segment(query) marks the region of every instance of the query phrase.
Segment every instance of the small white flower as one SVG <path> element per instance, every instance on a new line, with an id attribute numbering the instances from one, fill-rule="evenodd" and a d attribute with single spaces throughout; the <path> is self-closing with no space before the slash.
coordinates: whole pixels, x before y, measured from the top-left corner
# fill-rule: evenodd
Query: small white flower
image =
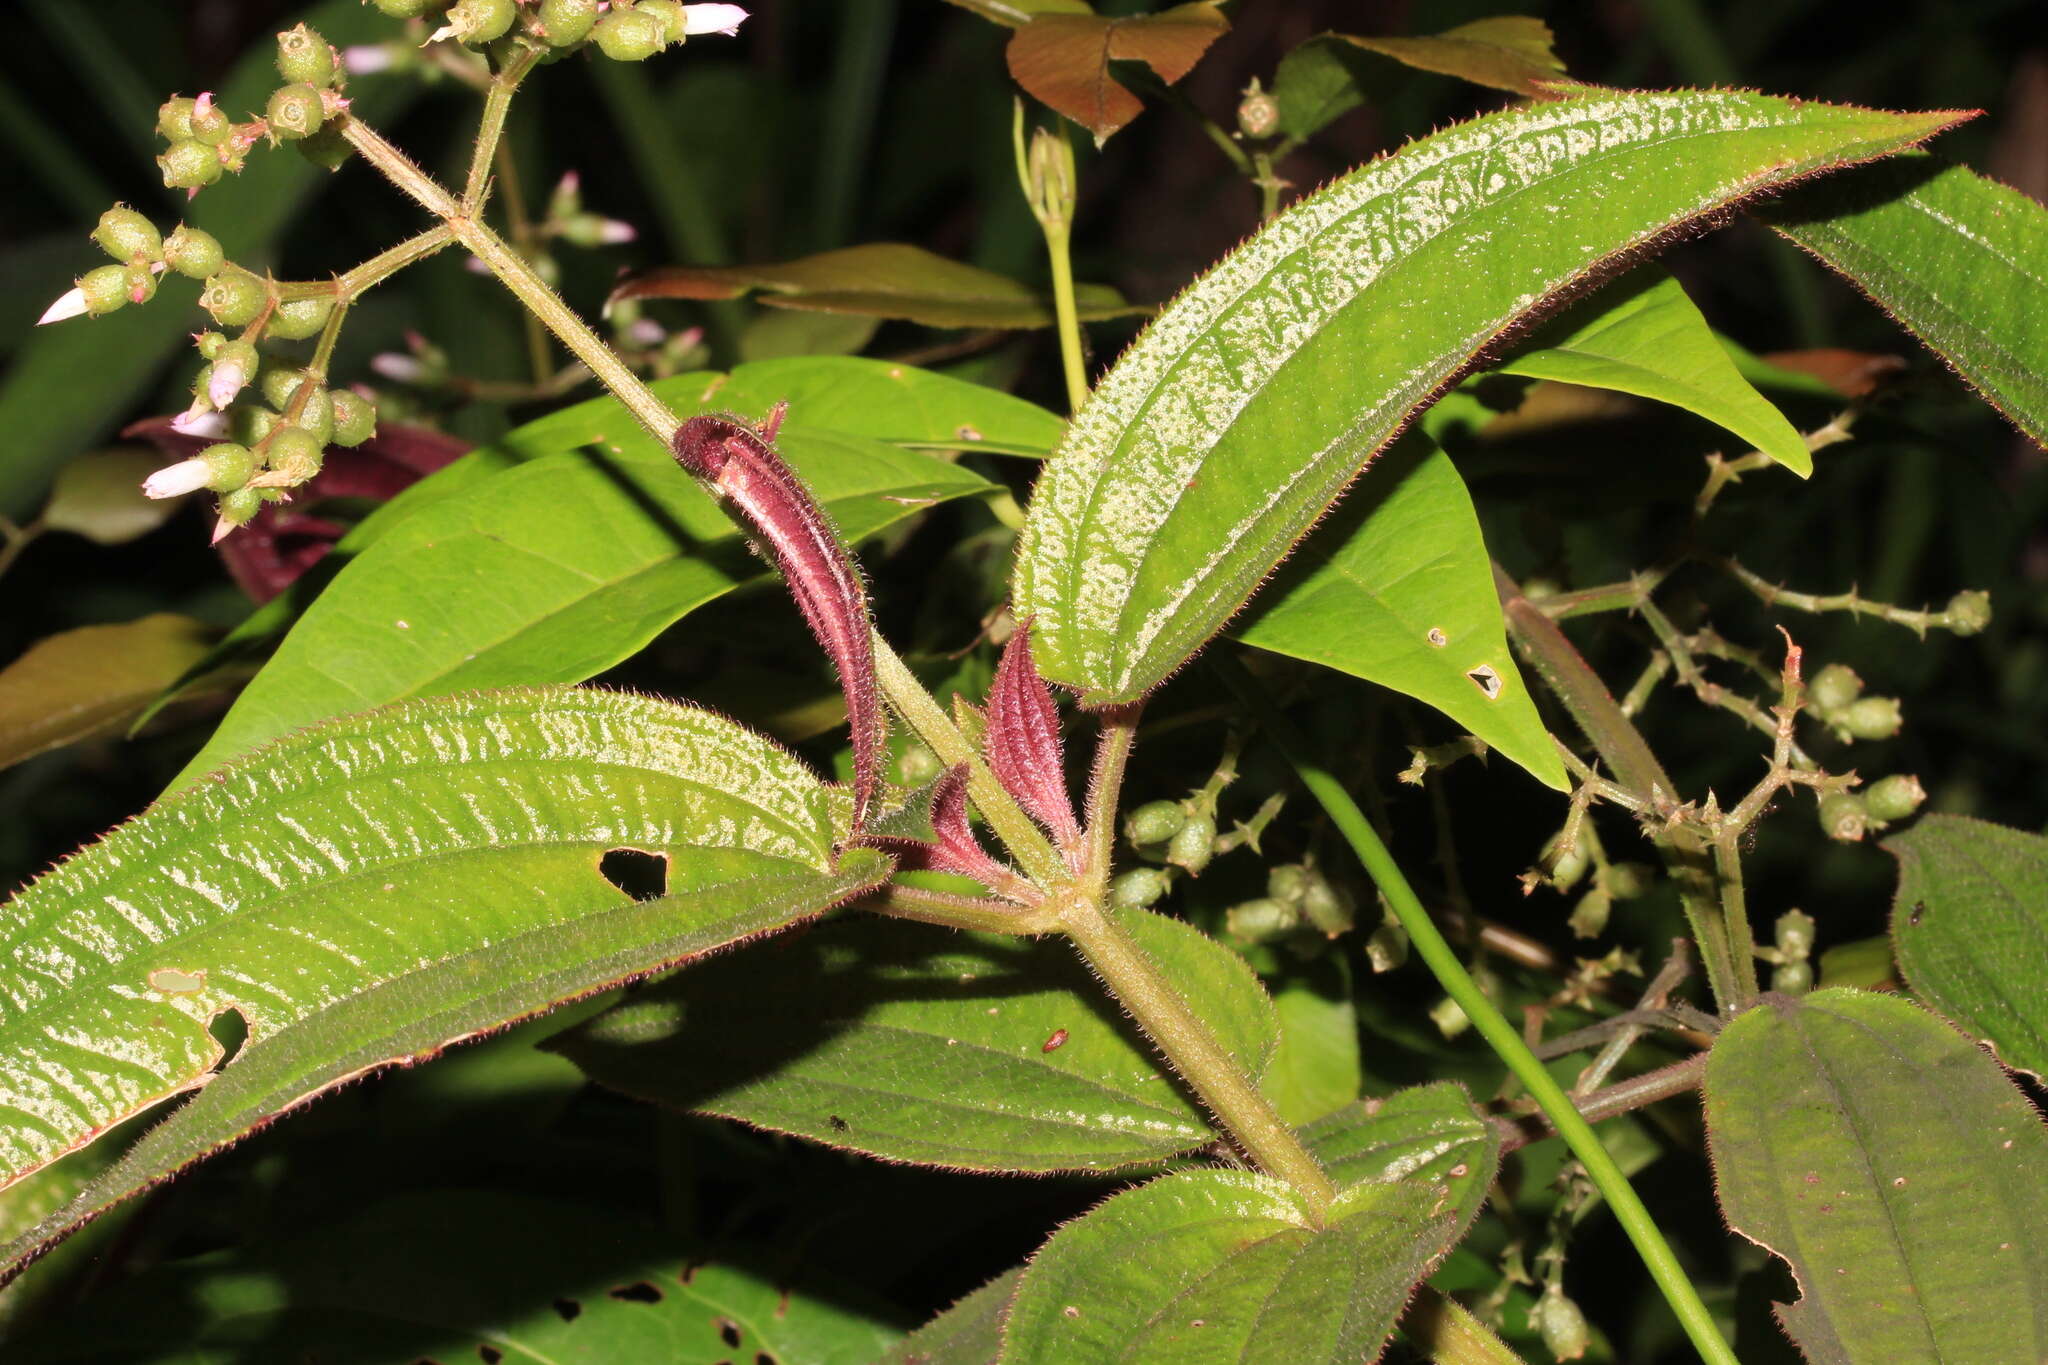
<path id="1" fill-rule="evenodd" d="M 248 382 L 249 376 L 246 366 L 237 359 L 223 358 L 213 364 L 208 385 L 208 397 L 216 409 L 225 409 Z"/>
<path id="2" fill-rule="evenodd" d="M 350 75 L 366 75 L 384 71 L 391 66 L 394 57 L 390 48 L 387 44 L 352 45 L 343 51 L 343 67 Z"/>
<path id="3" fill-rule="evenodd" d="M 146 496 L 152 499 L 166 499 L 180 496 L 205 488 L 213 475 L 212 467 L 204 460 L 194 457 L 156 471 L 145 480 L 142 487 Z"/>
<path id="4" fill-rule="evenodd" d="M 632 344 L 644 347 L 649 347 L 660 344 L 667 336 L 666 330 L 657 322 L 650 318 L 642 317 L 627 326 L 624 330 L 624 338 Z"/>
<path id="5" fill-rule="evenodd" d="M 195 407 L 171 419 L 170 428 L 181 435 L 213 440 L 223 439 L 228 433 L 226 414 L 216 411 L 206 411 Z"/>
<path id="6" fill-rule="evenodd" d="M 740 24 L 748 18 L 748 12 L 739 5 L 719 3 L 700 3 L 684 5 L 686 35 L 717 33 L 726 36 L 736 36 Z"/>
<path id="7" fill-rule="evenodd" d="M 388 379 L 401 383 L 417 382 L 426 374 L 426 368 L 420 360 L 413 356 L 400 353 L 380 353 L 372 358 L 370 365 L 374 372 Z"/>
<path id="8" fill-rule="evenodd" d="M 621 244 L 633 242 L 637 237 L 637 231 L 632 224 L 620 220 L 602 219 L 599 236 L 602 244 Z"/>
<path id="9" fill-rule="evenodd" d="M 82 289 L 74 287 L 56 299 L 39 318 L 38 326 L 82 315 L 88 310 Z"/>

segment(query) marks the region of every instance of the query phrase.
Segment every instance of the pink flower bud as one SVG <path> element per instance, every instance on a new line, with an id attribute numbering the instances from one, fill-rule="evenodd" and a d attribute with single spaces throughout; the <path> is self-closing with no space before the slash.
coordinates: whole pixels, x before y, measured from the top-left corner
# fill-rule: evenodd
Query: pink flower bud
<path id="1" fill-rule="evenodd" d="M 1021 625 L 1009 641 L 997 669 L 988 698 L 985 748 L 992 771 L 1004 787 L 1048 830 L 1071 859 L 1079 854 L 1080 831 L 1067 789 L 1058 719 L 1051 692 L 1036 670 L 1030 649 L 1028 624 Z"/>
<path id="2" fill-rule="evenodd" d="M 393 60 L 392 53 L 388 45 L 382 44 L 352 45 L 343 51 L 343 67 L 350 75 L 364 75 L 377 73 L 389 68 Z"/>
<path id="3" fill-rule="evenodd" d="M 725 36 L 736 36 L 739 27 L 749 16 L 747 11 L 739 5 L 719 3 L 699 3 L 684 5 L 685 35 L 716 33 Z"/>
<path id="4" fill-rule="evenodd" d="M 206 487 L 213 474 L 212 467 L 204 460 L 194 457 L 156 471 L 146 478 L 142 487 L 146 497 L 153 499 L 165 499 L 182 496 Z"/>
<path id="5" fill-rule="evenodd" d="M 377 374 L 398 383 L 414 383 L 423 378 L 426 372 L 426 366 L 416 357 L 399 353 L 381 353 L 371 358 L 370 367 Z"/>
<path id="6" fill-rule="evenodd" d="M 202 410 L 196 406 L 170 419 L 170 429 L 185 436 L 209 439 L 218 439 L 226 436 L 228 429 L 226 415 L 218 411 Z"/>
<path id="7" fill-rule="evenodd" d="M 224 356 L 213 364 L 208 383 L 208 397 L 216 409 L 226 409 L 248 381 L 249 375 L 246 366 L 236 357 Z"/>
<path id="8" fill-rule="evenodd" d="M 74 287 L 57 298 L 38 319 L 38 326 L 82 315 L 87 311 L 87 303 L 82 289 Z"/>

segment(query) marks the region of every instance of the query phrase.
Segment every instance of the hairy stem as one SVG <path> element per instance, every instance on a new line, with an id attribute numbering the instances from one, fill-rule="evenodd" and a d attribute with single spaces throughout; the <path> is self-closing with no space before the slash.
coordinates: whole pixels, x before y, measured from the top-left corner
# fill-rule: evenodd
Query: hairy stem
<path id="1" fill-rule="evenodd" d="M 1244 699 L 1280 751 L 1350 845 L 1409 936 L 1411 946 L 1489 1044 L 1536 1101 L 1607 1200 L 1698 1351 L 1712 1365 L 1735 1365 L 1735 1359 L 1655 1222 L 1586 1119 L 1509 1022 L 1479 988 L 1440 932 L 1364 815 L 1336 778 L 1310 758 L 1304 741 L 1243 666 L 1221 650 L 1212 655 L 1227 683 Z"/>
<path id="2" fill-rule="evenodd" d="M 511 101 L 525 75 L 532 70 L 543 53 L 537 48 L 522 40 L 488 87 L 482 116 L 476 137 L 462 199 L 463 214 L 472 218 L 480 216 L 490 188 L 490 174 Z"/>
<path id="3" fill-rule="evenodd" d="M 1423 1283 L 1399 1323 L 1408 1341 L 1437 1365 L 1526 1365 L 1520 1357 L 1456 1300 Z"/>
<path id="4" fill-rule="evenodd" d="M 1086 851 L 1085 876 L 1088 884 L 1099 892 L 1106 887 L 1113 862 L 1117 814 L 1125 770 L 1135 739 L 1142 702 L 1105 711 L 1101 716 L 1102 727 L 1086 799 L 1085 847 Z"/>

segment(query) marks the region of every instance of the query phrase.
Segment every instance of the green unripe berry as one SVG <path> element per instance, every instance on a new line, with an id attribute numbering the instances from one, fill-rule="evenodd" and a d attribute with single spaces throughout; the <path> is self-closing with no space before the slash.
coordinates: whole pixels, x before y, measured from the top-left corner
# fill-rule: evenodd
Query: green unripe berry
<path id="1" fill-rule="evenodd" d="M 1610 895 L 1617 900 L 1634 900 L 1648 893 L 1655 881 L 1655 871 L 1648 864 L 1630 862 L 1610 864 L 1605 873 L 1604 884 Z"/>
<path id="2" fill-rule="evenodd" d="M 281 412 L 285 409 L 299 386 L 305 379 L 305 371 L 289 368 L 274 368 L 264 373 L 261 385 L 262 399 L 273 408 Z"/>
<path id="3" fill-rule="evenodd" d="M 651 15 L 663 24 L 663 42 L 671 45 L 683 42 L 686 37 L 686 17 L 681 4 L 676 0 L 637 0 L 634 7 L 641 13 Z"/>
<path id="4" fill-rule="evenodd" d="M 319 130 L 325 118 L 324 106 L 320 92 L 312 84 L 296 83 L 281 87 L 272 94 L 267 104 L 265 117 L 271 136 L 276 139 L 297 140 L 311 135 Z"/>
<path id="5" fill-rule="evenodd" d="M 661 18 L 635 10 L 615 8 L 596 25 L 595 36 L 598 47 L 606 57 L 619 61 L 638 61 L 645 60 L 660 52 L 665 45 L 665 26 Z"/>
<path id="6" fill-rule="evenodd" d="M 1351 929 L 1355 923 L 1355 906 L 1349 894 L 1318 873 L 1310 871 L 1300 904 L 1302 912 L 1311 923 L 1328 937 L 1335 937 Z"/>
<path id="7" fill-rule="evenodd" d="M 1531 1310 L 1531 1316 L 1545 1346 L 1558 1361 L 1570 1361 L 1582 1357 L 1590 1344 L 1590 1329 L 1582 1311 L 1577 1304 L 1553 1286 L 1545 1292 Z"/>
<path id="8" fill-rule="evenodd" d="M 1774 927 L 1775 946 L 1789 960 L 1803 960 L 1810 957 L 1815 943 L 1817 925 L 1813 917 L 1801 911 L 1793 910 L 1779 916 Z"/>
<path id="9" fill-rule="evenodd" d="M 337 124 L 329 120 L 316 132 L 293 144 L 301 156 L 314 165 L 324 170 L 335 171 L 355 152 Z"/>
<path id="10" fill-rule="evenodd" d="M 320 33 L 301 22 L 293 28 L 277 35 L 278 51 L 276 62 L 281 77 L 288 83 L 303 83 L 324 87 L 332 82 L 336 72 L 335 53 Z"/>
<path id="11" fill-rule="evenodd" d="M 118 262 L 131 263 L 139 259 L 153 261 L 162 257 L 164 248 L 163 240 L 157 229 L 144 214 L 117 204 L 102 214 L 92 235 L 95 242 Z"/>
<path id="12" fill-rule="evenodd" d="M 454 30 L 456 41 L 472 47 L 495 41 L 509 31 L 516 17 L 517 10 L 513 0 L 460 0 L 445 14 L 445 24 Z"/>
<path id="13" fill-rule="evenodd" d="M 1969 636 L 1977 634 L 1988 627 L 1993 616 L 1989 593 L 1981 590 L 1958 592 L 1949 602 L 1946 609 L 1949 629 L 1958 636 Z"/>
<path id="14" fill-rule="evenodd" d="M 221 243 L 210 233 L 181 224 L 163 243 L 163 258 L 169 267 L 190 278 L 203 280 L 221 270 L 225 259 Z"/>
<path id="15" fill-rule="evenodd" d="M 158 278 L 152 270 L 145 266 L 131 265 L 123 268 L 127 299 L 134 303 L 145 303 L 153 299 L 158 287 Z"/>
<path id="16" fill-rule="evenodd" d="M 257 462 L 254 453 L 244 444 L 224 442 L 209 446 L 197 457 L 209 467 L 209 476 L 204 487 L 219 493 L 230 493 L 245 486 L 256 470 Z"/>
<path id="17" fill-rule="evenodd" d="M 1591 861 L 1586 841 L 1575 841 L 1569 850 L 1557 852 L 1550 863 L 1549 882 L 1552 888 L 1561 892 L 1571 889 L 1584 876 L 1590 865 Z"/>
<path id="18" fill-rule="evenodd" d="M 323 447 L 331 441 L 333 432 L 333 413 L 330 396 L 325 389 L 316 386 L 306 394 L 297 414 L 293 418 L 293 425 L 313 436 Z"/>
<path id="19" fill-rule="evenodd" d="M 1568 918 L 1568 926 L 1577 938 L 1595 938 L 1604 932 L 1611 915 L 1614 897 L 1604 886 L 1596 885 L 1590 887 L 1580 896 Z"/>
<path id="20" fill-rule="evenodd" d="M 280 415 L 268 407 L 243 402 L 230 410 L 230 430 L 235 440 L 252 446 L 259 445 L 266 441 L 282 422 Z"/>
<path id="21" fill-rule="evenodd" d="M 1849 736 L 1859 740 L 1878 740 L 1889 739 L 1898 733 L 1902 724 L 1902 714 L 1898 699 L 1890 697 L 1865 697 L 1856 701 L 1841 716 L 1841 727 Z"/>
<path id="22" fill-rule="evenodd" d="M 373 0 L 375 7 L 382 13 L 388 17 L 399 19 L 409 19 L 418 17 L 431 9 L 438 8 L 445 4 L 447 0 Z"/>
<path id="23" fill-rule="evenodd" d="M 1868 826 L 1868 817 L 1862 800 L 1852 793 L 1838 792 L 1823 798 L 1819 806 L 1820 821 L 1827 836 L 1832 839 L 1848 842 L 1858 841 L 1863 838 Z"/>
<path id="24" fill-rule="evenodd" d="M 1217 829 L 1212 818 L 1195 815 L 1188 817 L 1186 822 L 1167 842 L 1166 861 L 1187 871 L 1192 875 L 1198 875 L 1208 864 L 1213 856 Z"/>
<path id="25" fill-rule="evenodd" d="M 232 120 L 218 105 L 210 102 L 201 107 L 196 101 L 190 116 L 191 139 L 207 147 L 218 147 L 227 140 L 232 131 Z"/>
<path id="26" fill-rule="evenodd" d="M 1298 906 L 1306 893 L 1310 877 L 1309 869 L 1301 864 L 1280 864 L 1269 869 L 1267 881 L 1267 896 Z"/>
<path id="27" fill-rule="evenodd" d="M 195 140 L 187 139 L 172 143 L 165 153 L 156 159 L 165 187 L 176 189 L 197 189 L 213 183 L 219 179 L 223 171 L 221 160 L 213 148 Z"/>
<path id="28" fill-rule="evenodd" d="M 1110 885 L 1111 902 L 1119 908 L 1132 909 L 1147 908 L 1161 899 L 1169 888 L 1169 880 L 1165 873 L 1156 868 L 1140 867 L 1120 875 Z"/>
<path id="29" fill-rule="evenodd" d="M 1187 813 L 1178 803 L 1169 801 L 1154 801 L 1137 807 L 1126 816 L 1124 824 L 1125 836 L 1132 845 L 1140 847 L 1166 843 L 1187 821 Z"/>
<path id="30" fill-rule="evenodd" d="M 377 414 L 374 405 L 368 400 L 350 390 L 338 389 L 330 393 L 329 398 L 332 416 L 332 434 L 330 439 L 333 444 L 349 447 L 357 446 L 375 435 Z"/>
<path id="31" fill-rule="evenodd" d="M 1845 665 L 1837 663 L 1827 665 L 1816 674 L 1809 685 L 1809 695 L 1814 707 L 1825 713 L 1839 711 L 1851 705 L 1862 693 L 1864 684 L 1854 670 Z"/>
<path id="32" fill-rule="evenodd" d="M 274 312 L 268 334 L 279 340 L 301 340 L 318 334 L 331 316 L 334 301 L 331 296 L 292 300 L 280 303 Z"/>
<path id="33" fill-rule="evenodd" d="M 1287 935 L 1298 927 L 1300 920 L 1298 912 L 1292 907 L 1269 897 L 1245 901 L 1233 906 L 1226 912 L 1226 929 L 1232 937 L 1245 942 L 1266 943 Z"/>
<path id="34" fill-rule="evenodd" d="M 1813 985 L 1813 968 L 1809 961 L 1801 960 L 1780 964 L 1773 969 L 1770 989 L 1787 995 L 1802 995 L 1810 991 Z"/>
<path id="35" fill-rule="evenodd" d="M 226 493 L 221 498 L 219 504 L 219 516 L 231 526 L 245 526 L 261 509 L 264 504 L 263 493 L 270 491 L 242 487 Z"/>
<path id="36" fill-rule="evenodd" d="M 1383 924 L 1367 938 L 1365 949 L 1369 965 L 1374 973 L 1383 973 L 1398 968 L 1406 962 L 1409 952 L 1409 940 L 1405 931 L 1396 924 Z"/>
<path id="37" fill-rule="evenodd" d="M 179 96 L 166 101 L 159 109 L 156 130 L 159 136 L 169 143 L 192 138 L 192 125 L 191 118 L 196 103 L 192 98 Z"/>
<path id="38" fill-rule="evenodd" d="M 282 476 L 286 487 L 295 487 L 303 484 L 319 474 L 325 446 L 313 434 L 299 427 L 280 424 L 271 432 L 265 450 L 265 458 L 269 468 Z"/>
<path id="39" fill-rule="evenodd" d="M 223 333 L 211 331 L 200 333 L 195 339 L 195 346 L 202 358 L 209 361 L 217 359 L 225 347 L 230 344 L 229 339 Z"/>
<path id="40" fill-rule="evenodd" d="M 1925 802 L 1927 794 L 1915 775 L 1897 774 L 1882 779 L 1868 787 L 1862 794 L 1865 807 L 1873 820 L 1887 823 L 1907 818 Z"/>
<path id="41" fill-rule="evenodd" d="M 254 321 L 261 311 L 267 299 L 267 288 L 262 280 L 243 268 L 229 265 L 205 281 L 199 304 L 223 327 L 244 327 Z"/>
<path id="42" fill-rule="evenodd" d="M 83 297 L 87 314 L 91 316 L 103 316 L 119 309 L 129 302 L 127 268 L 120 265 L 106 265 L 88 272 L 75 282 Z"/>
<path id="43" fill-rule="evenodd" d="M 541 0 L 536 20 L 546 41 L 553 47 L 567 47 L 580 42 L 588 36 L 596 24 L 599 12 L 598 0 Z"/>

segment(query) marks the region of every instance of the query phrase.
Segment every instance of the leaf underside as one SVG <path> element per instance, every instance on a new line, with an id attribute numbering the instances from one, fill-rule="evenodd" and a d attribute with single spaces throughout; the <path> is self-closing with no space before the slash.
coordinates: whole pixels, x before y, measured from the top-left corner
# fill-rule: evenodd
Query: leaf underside
<path id="1" fill-rule="evenodd" d="M 1569 98 L 1465 122 L 1350 174 L 1284 212 L 1167 307 L 1102 380 L 1041 477 L 1022 536 L 1013 594 L 1019 614 L 1033 617 L 1040 667 L 1049 680 L 1079 689 L 1086 705 L 1126 703 L 1150 692 L 1221 628 L 1348 484 L 1421 408 L 1509 331 L 1606 269 L 1690 224 L 1803 176 L 1892 151 L 1939 131 L 1953 114 L 1897 115 L 1730 91 L 1623 93 L 1574 89 Z"/>
<path id="2" fill-rule="evenodd" d="M 2048 1133 L 2039 1114 L 1990 1058 L 1941 1020 L 1899 997 L 1833 987 L 1796 1000 L 1776 994 L 1730 1023 L 1714 1044 L 1705 1077 L 1705 1108 L 1718 1194 L 1731 1227 L 1789 1261 L 1801 1298 L 1777 1309 L 1785 1328 L 1815 1365 L 1865 1361 L 2037 1365 L 2048 1351 L 2048 1197 Z"/>

